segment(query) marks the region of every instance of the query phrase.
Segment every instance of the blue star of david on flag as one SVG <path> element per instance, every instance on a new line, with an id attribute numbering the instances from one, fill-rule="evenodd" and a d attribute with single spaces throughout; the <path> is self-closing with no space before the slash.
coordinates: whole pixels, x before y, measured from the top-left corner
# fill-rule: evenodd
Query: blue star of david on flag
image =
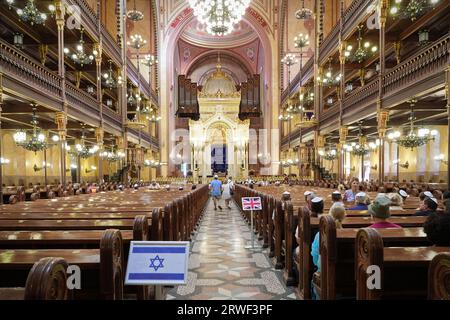
<path id="1" fill-rule="evenodd" d="M 161 269 L 165 267 L 164 266 L 163 263 L 165 259 L 160 258 L 158 254 L 156 257 L 152 258 L 150 258 L 150 263 L 149 268 L 152 268 L 156 271 L 161 268 Z"/>

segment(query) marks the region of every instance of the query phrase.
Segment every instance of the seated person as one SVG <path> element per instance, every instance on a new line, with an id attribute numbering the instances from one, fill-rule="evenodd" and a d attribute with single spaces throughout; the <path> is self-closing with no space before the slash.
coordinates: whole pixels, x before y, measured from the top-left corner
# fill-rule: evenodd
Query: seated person
<path id="1" fill-rule="evenodd" d="M 404 203 L 409 196 L 408 193 L 404 190 L 399 190 L 399 194 L 402 198 L 402 199 Z"/>
<path id="2" fill-rule="evenodd" d="M 421 210 L 420 207 L 421 207 L 423 203 L 426 198 L 432 198 L 433 196 L 433 194 L 431 192 L 427 191 L 423 192 L 421 192 L 418 197 L 419 197 L 419 208 L 418 206 L 417 210 Z"/>
<path id="3" fill-rule="evenodd" d="M 323 214 L 324 204 L 324 203 L 323 199 L 319 197 L 316 197 L 311 200 L 311 209 L 310 207 L 311 213 L 311 217 L 319 217 L 319 215 Z"/>
<path id="4" fill-rule="evenodd" d="M 355 197 L 355 206 L 352 207 L 347 210 L 351 210 L 355 211 L 359 210 L 366 210 L 368 209 L 367 202 L 367 197 L 366 193 L 362 192 L 359 192 Z"/>
<path id="5" fill-rule="evenodd" d="M 344 206 L 342 199 L 342 194 L 338 191 L 334 191 L 331 196 L 331 199 L 333 203 L 333 205 L 338 204 Z"/>
<path id="6" fill-rule="evenodd" d="M 446 213 L 450 213 L 450 190 L 448 190 L 443 193 L 443 201 L 444 209 Z"/>
<path id="7" fill-rule="evenodd" d="M 309 209 L 311 209 L 311 200 L 316 197 L 315 193 L 311 191 L 306 191 L 304 192 L 305 200 L 305 201 Z"/>
<path id="8" fill-rule="evenodd" d="M 390 197 L 391 203 L 390 207 L 390 211 L 404 211 L 403 208 L 403 198 L 397 193 L 393 193 Z"/>
<path id="9" fill-rule="evenodd" d="M 438 201 L 434 197 L 430 198 L 427 197 L 420 206 L 419 211 L 415 213 L 415 216 L 428 216 L 432 214 L 432 213 L 436 213 L 436 212 L 438 205 Z"/>
<path id="10" fill-rule="evenodd" d="M 450 246 L 450 214 L 442 214 L 432 213 L 427 219 L 423 227 L 428 239 L 433 245 L 438 246 Z"/>
<path id="11" fill-rule="evenodd" d="M 161 189 L 160 185 L 156 181 L 152 181 L 152 182 L 149 187 L 150 190 L 157 190 Z"/>
<path id="12" fill-rule="evenodd" d="M 378 195 L 373 202 L 373 203 L 368 206 L 368 210 L 371 215 L 374 222 L 369 228 L 402 228 L 399 225 L 388 222 L 387 220 L 390 216 L 390 199 L 385 195 Z"/>
<path id="13" fill-rule="evenodd" d="M 345 191 L 344 196 L 344 202 L 354 202 L 356 194 L 359 193 L 359 185 L 358 181 L 354 180 L 351 185 L 351 189 Z"/>
<path id="14" fill-rule="evenodd" d="M 313 263 L 317 269 L 320 274 L 321 265 L 320 260 L 320 232 L 317 232 L 313 241 L 311 248 L 311 255 L 313 259 Z M 330 215 L 334 218 L 336 225 L 337 230 L 342 228 L 342 223 L 345 218 L 345 207 L 340 205 L 334 205 L 330 210 Z M 313 289 L 313 300 L 315 300 L 317 296 Z M 312 288 L 314 288 L 313 284 Z"/>

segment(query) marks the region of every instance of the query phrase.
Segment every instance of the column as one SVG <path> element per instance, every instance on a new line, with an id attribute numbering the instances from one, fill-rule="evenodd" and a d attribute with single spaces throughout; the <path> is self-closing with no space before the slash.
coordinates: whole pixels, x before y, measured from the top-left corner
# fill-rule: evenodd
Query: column
<path id="1" fill-rule="evenodd" d="M 447 68 L 446 77 L 446 88 L 447 102 L 448 122 L 448 139 L 447 137 L 448 145 L 448 151 L 447 160 L 449 163 L 450 157 L 450 64 Z M 448 189 L 450 189 L 450 168 L 447 162 L 447 177 Z"/>
<path id="2" fill-rule="evenodd" d="M 345 166 L 344 154 L 343 150 L 344 151 L 343 147 L 346 141 L 346 140 L 348 133 L 348 127 L 344 126 L 342 126 L 339 130 L 340 138 L 337 151 L 338 155 L 338 172 L 339 180 L 343 180 L 345 177 L 344 164 Z"/>
<path id="3" fill-rule="evenodd" d="M 95 133 L 97 145 L 98 146 L 100 151 L 103 150 L 104 131 L 103 128 L 96 128 Z M 99 184 L 103 183 L 103 160 L 101 156 L 100 155 L 96 156 L 98 157 L 97 169 L 98 177 Z"/>
<path id="4" fill-rule="evenodd" d="M 378 175 L 379 184 L 382 184 L 384 182 L 385 172 L 384 170 L 385 156 L 384 150 L 385 146 L 385 136 L 387 127 L 387 123 L 389 118 L 389 112 L 383 109 L 383 94 L 385 66 L 385 30 L 387 18 L 388 2 L 387 0 L 380 0 L 380 11 L 379 20 L 380 24 L 379 41 L 379 53 L 380 57 L 379 62 L 379 80 L 378 99 L 377 103 L 378 125 L 378 133 L 380 142 L 379 151 L 379 159 L 378 164 L 379 168 Z"/>
<path id="5" fill-rule="evenodd" d="M 57 128 L 59 136 L 60 163 L 60 181 L 62 185 L 66 185 L 66 146 L 67 124 L 67 116 L 65 112 L 57 112 L 55 115 L 55 123 L 57 124 Z"/>

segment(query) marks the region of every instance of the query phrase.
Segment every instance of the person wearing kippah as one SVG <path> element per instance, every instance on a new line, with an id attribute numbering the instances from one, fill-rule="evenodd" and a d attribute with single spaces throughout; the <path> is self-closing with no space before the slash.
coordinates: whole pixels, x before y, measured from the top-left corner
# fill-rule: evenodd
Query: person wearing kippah
<path id="1" fill-rule="evenodd" d="M 362 192 L 359 193 L 355 195 L 355 206 L 352 207 L 347 210 L 351 210 L 354 211 L 363 210 L 367 210 L 368 208 L 367 203 L 366 205 L 367 197 L 366 193 Z"/>
<path id="2" fill-rule="evenodd" d="M 355 197 L 356 195 L 359 191 L 359 184 L 357 180 L 353 181 L 351 185 L 351 189 L 345 191 L 344 196 L 344 201 L 347 202 L 351 202 L 355 201 Z"/>
<path id="3" fill-rule="evenodd" d="M 324 204 L 324 203 L 323 199 L 319 197 L 316 197 L 311 200 L 311 209 L 310 207 L 311 213 L 311 217 L 319 217 L 320 214 L 323 214 Z"/>
<path id="4" fill-rule="evenodd" d="M 333 205 L 338 204 L 344 206 L 342 199 L 342 194 L 338 191 L 334 191 L 331 195 L 331 199 L 333 203 Z"/>
<path id="5" fill-rule="evenodd" d="M 415 213 L 415 216 L 429 216 L 434 213 L 436 213 L 438 206 L 438 201 L 436 198 L 432 197 L 427 197 L 427 199 L 426 197 L 421 205 L 420 204 L 419 211 Z"/>
<path id="6" fill-rule="evenodd" d="M 398 224 L 391 223 L 386 220 L 390 217 L 390 206 L 391 200 L 385 195 L 378 195 L 373 202 L 373 203 L 368 206 L 368 211 L 371 215 L 374 222 L 369 228 L 402 228 Z"/>

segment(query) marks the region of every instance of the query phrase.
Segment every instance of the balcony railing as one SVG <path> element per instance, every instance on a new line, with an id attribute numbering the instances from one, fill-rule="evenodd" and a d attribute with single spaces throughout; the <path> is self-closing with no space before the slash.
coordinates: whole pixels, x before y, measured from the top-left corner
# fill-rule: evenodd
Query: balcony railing
<path id="1" fill-rule="evenodd" d="M 148 97 L 152 97 L 152 92 L 151 94 L 150 86 L 143 76 L 142 75 L 138 76 L 138 72 L 137 68 L 132 62 L 130 59 L 127 59 L 127 75 L 130 79 L 133 82 L 137 85 L 140 81 L 140 88 L 141 92 L 145 94 Z"/>
<path id="2" fill-rule="evenodd" d="M 103 43 L 104 47 L 109 54 L 111 55 L 112 59 L 116 64 L 121 65 L 122 65 L 122 60 L 121 49 L 117 41 L 109 32 L 103 24 L 101 24 L 101 31 Z"/>
<path id="3" fill-rule="evenodd" d="M 371 82 L 363 87 L 358 88 L 349 94 L 344 100 L 343 109 L 348 109 L 356 106 L 365 106 L 371 103 L 377 99 L 379 90 L 379 78 L 376 78 Z"/>
<path id="4" fill-rule="evenodd" d="M 305 64 L 302 69 L 302 84 L 304 85 L 314 73 L 314 59 L 312 56 Z M 283 91 L 282 95 L 281 96 L 281 103 L 283 104 L 286 100 L 290 94 L 294 93 L 295 91 L 299 90 L 300 84 L 300 71 L 291 82 L 291 89 L 289 95 L 287 89 Z"/>
<path id="5" fill-rule="evenodd" d="M 77 6 L 78 9 L 79 7 L 79 13 L 82 21 L 83 27 L 87 29 L 91 34 L 95 36 L 95 38 L 98 38 L 99 34 L 98 33 L 98 16 L 96 10 L 96 9 L 91 8 L 88 3 L 84 0 L 66 0 L 69 5 Z"/>
<path id="6" fill-rule="evenodd" d="M 9 76 L 13 79 L 19 79 L 24 83 L 48 94 L 54 97 L 61 98 L 62 94 L 61 85 L 62 87 L 62 80 L 59 76 L 43 66 L 32 58 L 23 53 L 4 41 L 0 40 L 0 65 L 3 73 Z"/>
<path id="7" fill-rule="evenodd" d="M 389 96 L 397 92 L 407 86 L 412 85 L 425 78 L 444 70 L 448 65 L 450 61 L 450 33 L 447 33 L 446 35 L 418 52 L 415 56 L 397 65 L 391 70 L 387 72 L 384 78 L 384 88 L 383 90 L 384 96 Z"/>
<path id="8" fill-rule="evenodd" d="M 100 112 L 98 105 L 98 101 L 89 94 L 79 89 L 75 86 L 68 82 L 66 82 L 66 97 L 68 102 L 71 107 L 77 107 L 78 110 L 83 111 L 88 111 L 98 116 Z"/>

